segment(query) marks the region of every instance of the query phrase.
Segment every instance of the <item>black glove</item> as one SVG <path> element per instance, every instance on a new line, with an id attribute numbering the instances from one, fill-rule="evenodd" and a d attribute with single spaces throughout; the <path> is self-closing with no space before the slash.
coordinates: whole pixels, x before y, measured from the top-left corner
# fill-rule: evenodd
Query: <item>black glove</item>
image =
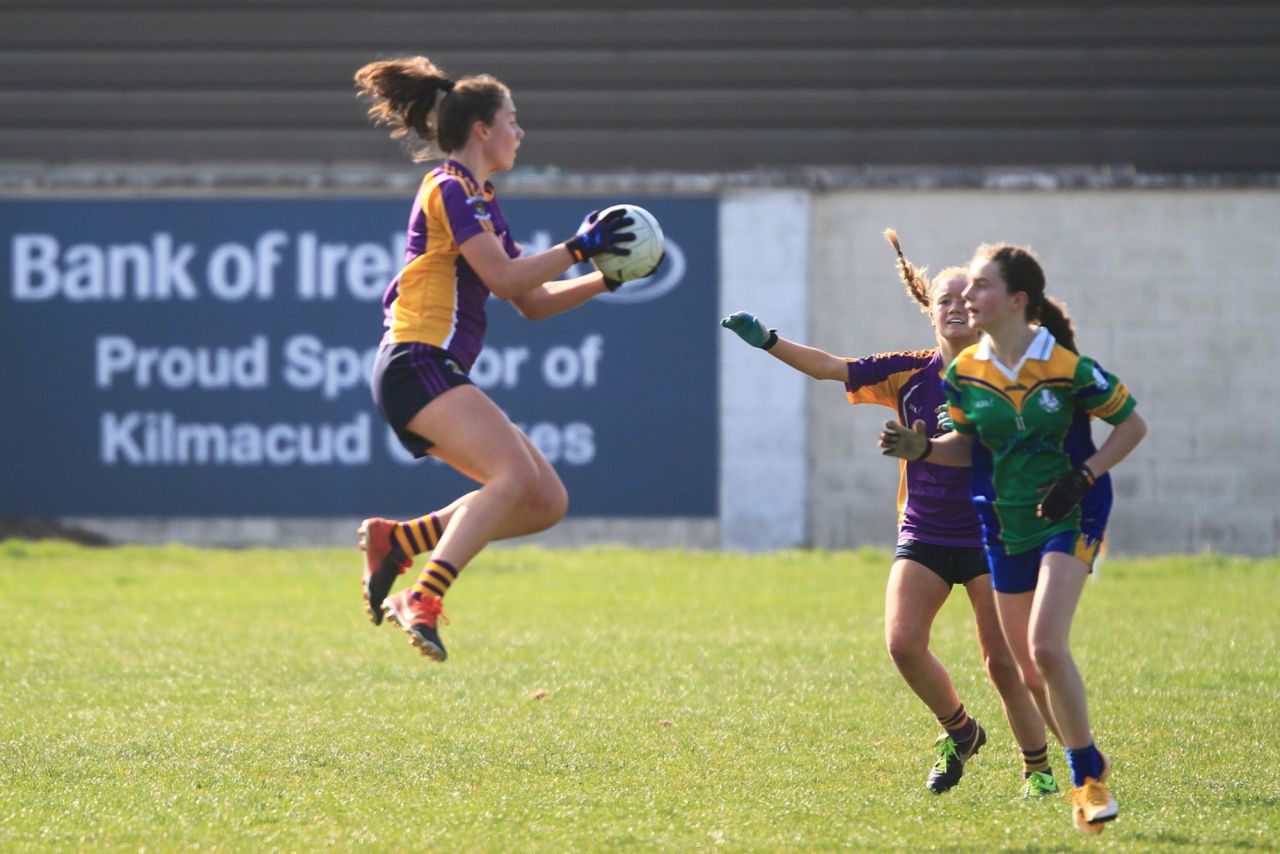
<path id="1" fill-rule="evenodd" d="M 618 231 L 635 223 L 623 208 L 617 208 L 599 219 L 594 211 L 584 220 L 578 232 L 565 243 L 575 262 L 579 263 L 604 252 L 619 255 L 630 255 L 630 250 L 618 246 L 619 243 L 635 240 L 635 233 Z"/>
<path id="2" fill-rule="evenodd" d="M 1089 488 L 1095 483 L 1095 477 L 1088 467 L 1082 464 L 1072 471 L 1041 485 L 1042 498 L 1037 508 L 1037 515 L 1049 522 L 1056 522 L 1066 517 L 1080 502 Z"/>
<path id="3" fill-rule="evenodd" d="M 613 279 L 607 276 L 603 276 L 603 280 L 606 288 L 611 292 L 617 291 L 625 282 L 653 276 L 660 268 L 665 260 L 665 251 L 660 257 L 653 267 L 646 272 L 638 276 L 622 280 Z"/>

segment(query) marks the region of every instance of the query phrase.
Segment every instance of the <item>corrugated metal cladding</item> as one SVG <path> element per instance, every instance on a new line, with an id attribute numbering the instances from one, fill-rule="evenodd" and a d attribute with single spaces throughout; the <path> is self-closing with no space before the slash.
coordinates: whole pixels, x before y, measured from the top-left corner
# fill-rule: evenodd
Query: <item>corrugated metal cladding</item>
<path id="1" fill-rule="evenodd" d="M 143 164 L 154 162 L 406 162 L 398 145 L 367 124 L 350 82 L 355 68 L 374 58 L 424 52 L 456 76 L 491 72 L 512 86 L 527 136 L 520 164 L 574 170 L 739 170 L 762 166 L 985 166 L 1124 165 L 1151 172 L 1273 171 L 1280 167 L 1280 2 L 1217 3 L 1044 0 L 845 2 L 838 0 L 652 0 L 634 3 L 569 0 L 433 2 L 429 0 L 6 0 L 0 9 L 0 156 L 8 161 Z"/>

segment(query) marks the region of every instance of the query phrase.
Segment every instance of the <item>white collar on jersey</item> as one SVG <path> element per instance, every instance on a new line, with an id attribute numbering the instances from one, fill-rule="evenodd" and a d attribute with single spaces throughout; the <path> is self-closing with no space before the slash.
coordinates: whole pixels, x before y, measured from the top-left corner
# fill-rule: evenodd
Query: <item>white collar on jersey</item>
<path id="1" fill-rule="evenodd" d="M 1047 360 L 1050 356 L 1056 341 L 1046 328 L 1041 326 L 1017 365 L 1011 368 L 1005 365 L 995 356 L 992 345 L 992 341 L 989 335 L 984 335 L 980 340 L 974 357 L 979 360 L 990 361 L 1011 381 L 1016 379 L 1025 363 L 1028 359 Z"/>

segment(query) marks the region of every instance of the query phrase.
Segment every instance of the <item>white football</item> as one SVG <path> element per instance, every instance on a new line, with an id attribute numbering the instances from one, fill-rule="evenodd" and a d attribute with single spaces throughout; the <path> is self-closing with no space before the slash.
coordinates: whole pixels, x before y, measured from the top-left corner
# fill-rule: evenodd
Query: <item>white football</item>
<path id="1" fill-rule="evenodd" d="M 591 259 L 595 267 L 607 277 L 616 281 L 628 281 L 646 276 L 651 272 L 662 256 L 664 249 L 664 238 L 662 230 L 656 218 L 644 208 L 630 204 L 620 204 L 602 210 L 598 216 L 602 217 L 616 209 L 622 209 L 633 221 L 632 225 L 621 228 L 619 232 L 635 234 L 634 240 L 624 241 L 618 245 L 631 251 L 628 256 L 602 252 Z"/>

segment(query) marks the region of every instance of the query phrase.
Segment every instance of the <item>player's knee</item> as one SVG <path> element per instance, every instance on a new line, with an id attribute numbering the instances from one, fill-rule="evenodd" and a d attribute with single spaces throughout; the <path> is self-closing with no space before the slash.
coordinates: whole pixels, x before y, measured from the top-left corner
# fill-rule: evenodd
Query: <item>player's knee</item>
<path id="1" fill-rule="evenodd" d="M 886 634 L 886 643 L 889 654 L 895 665 L 901 669 L 909 669 L 917 666 L 925 660 L 929 654 L 927 644 L 919 638 L 908 632 L 891 631 Z"/>
<path id="2" fill-rule="evenodd" d="M 1033 639 L 1031 650 L 1033 660 L 1038 671 L 1042 674 L 1051 677 L 1055 674 L 1063 672 L 1070 664 L 1071 660 L 1069 652 L 1064 644 L 1045 641 L 1037 641 Z"/>
<path id="3" fill-rule="evenodd" d="M 1020 687 L 1023 682 L 1023 677 L 1011 653 L 1006 649 L 997 651 L 987 651 L 984 656 L 984 665 L 989 678 L 992 683 L 1001 694 Z"/>
<path id="4" fill-rule="evenodd" d="M 522 460 L 505 468 L 497 473 L 484 486 L 510 510 L 522 509 L 537 505 L 541 499 L 541 490 L 540 477 L 537 467 Z"/>
<path id="5" fill-rule="evenodd" d="M 560 479 L 554 473 L 546 474 L 534 469 L 522 471 L 512 479 L 510 487 L 513 502 L 530 526 L 530 533 L 546 529 L 558 523 L 566 514 L 568 502 L 567 493 Z"/>
<path id="6" fill-rule="evenodd" d="M 561 521 L 567 513 L 568 503 L 567 491 L 558 477 L 553 476 L 540 478 L 533 491 L 528 506 L 534 519 L 543 528 L 549 528 Z"/>
<path id="7" fill-rule="evenodd" d="M 1033 695 L 1043 695 L 1045 688 L 1043 678 L 1033 663 L 1026 666 L 1019 666 L 1017 669 L 1022 682 Z"/>

